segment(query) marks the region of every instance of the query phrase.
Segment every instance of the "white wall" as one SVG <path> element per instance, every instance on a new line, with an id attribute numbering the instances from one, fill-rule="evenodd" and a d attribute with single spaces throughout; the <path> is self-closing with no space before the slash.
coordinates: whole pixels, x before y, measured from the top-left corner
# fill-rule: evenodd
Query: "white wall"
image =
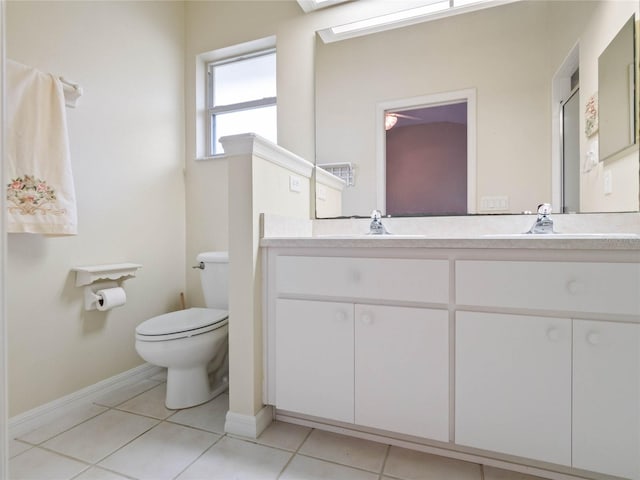
<path id="1" fill-rule="evenodd" d="M 8 323 L 10 415 L 15 415 L 141 364 L 134 348 L 134 327 L 146 318 L 177 308 L 180 294 L 185 288 L 185 211 L 183 171 L 184 143 L 184 5 L 180 2 L 19 2 L 6 3 L 7 57 L 44 71 L 64 76 L 81 84 L 85 92 L 76 109 L 67 109 L 72 162 L 78 204 L 79 236 L 51 238 L 36 235 L 10 234 L 8 240 Z M 144 265 L 137 278 L 126 280 L 127 305 L 105 313 L 83 311 L 82 289 L 74 286 L 73 266 L 132 261 Z"/>

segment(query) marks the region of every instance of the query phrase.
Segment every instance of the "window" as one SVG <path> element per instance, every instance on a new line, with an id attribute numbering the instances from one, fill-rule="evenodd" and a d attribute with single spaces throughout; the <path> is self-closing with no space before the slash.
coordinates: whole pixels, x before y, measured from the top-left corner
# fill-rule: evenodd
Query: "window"
<path id="1" fill-rule="evenodd" d="M 224 153 L 219 141 L 220 137 L 242 133 L 253 132 L 275 143 L 277 139 L 276 82 L 276 50 L 270 50 L 210 63 L 207 70 L 208 80 L 208 114 L 209 150 L 211 155 Z"/>

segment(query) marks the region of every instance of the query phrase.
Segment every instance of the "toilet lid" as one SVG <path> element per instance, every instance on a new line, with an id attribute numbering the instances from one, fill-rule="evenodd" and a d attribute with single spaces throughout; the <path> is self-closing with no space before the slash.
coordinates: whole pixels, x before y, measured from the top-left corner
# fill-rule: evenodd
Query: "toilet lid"
<path id="1" fill-rule="evenodd" d="M 203 308 L 190 308 L 188 309 L 169 313 L 154 317 L 143 322 L 136 327 L 136 334 L 140 335 L 155 336 L 168 335 L 198 330 L 225 321 L 228 317 L 228 311 L 226 310 Z"/>

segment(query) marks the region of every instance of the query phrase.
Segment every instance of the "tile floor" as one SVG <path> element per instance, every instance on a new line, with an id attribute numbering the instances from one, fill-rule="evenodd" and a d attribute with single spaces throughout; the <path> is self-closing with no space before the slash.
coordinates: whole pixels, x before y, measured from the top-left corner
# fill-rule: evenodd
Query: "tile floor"
<path id="1" fill-rule="evenodd" d="M 224 420 L 228 405 L 228 395 L 223 394 L 204 405 L 179 411 L 167 410 L 164 405 L 165 383 L 162 374 L 110 393 L 12 441 L 10 448 L 10 480 L 121 480 L 126 479 L 177 480 L 320 480 L 536 480 L 532 477 L 468 463 L 276 421 L 256 440 L 243 439 L 224 434 Z"/>

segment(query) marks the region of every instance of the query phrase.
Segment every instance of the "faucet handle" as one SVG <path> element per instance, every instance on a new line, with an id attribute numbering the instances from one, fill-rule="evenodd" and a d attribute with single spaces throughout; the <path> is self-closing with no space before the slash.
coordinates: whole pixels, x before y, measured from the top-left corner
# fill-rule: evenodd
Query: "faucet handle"
<path id="1" fill-rule="evenodd" d="M 371 219 L 375 221 L 377 221 L 381 219 L 381 211 L 376 209 L 377 210 L 373 210 L 371 214 Z"/>
<path id="2" fill-rule="evenodd" d="M 543 203 L 539 205 L 538 204 L 538 208 L 537 213 L 540 215 L 548 215 L 552 213 L 552 208 L 551 204 L 547 203 Z"/>

